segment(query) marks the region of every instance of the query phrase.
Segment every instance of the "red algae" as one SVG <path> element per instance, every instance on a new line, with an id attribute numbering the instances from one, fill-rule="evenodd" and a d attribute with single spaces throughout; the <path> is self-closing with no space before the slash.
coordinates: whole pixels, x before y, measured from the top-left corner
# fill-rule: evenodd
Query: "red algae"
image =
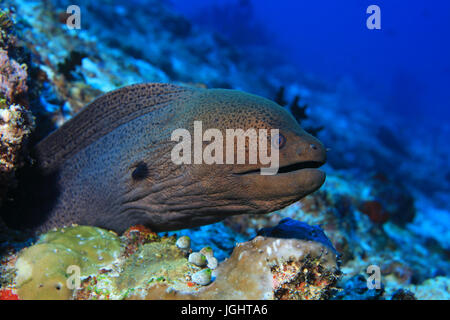
<path id="1" fill-rule="evenodd" d="M 1 289 L 0 292 L 0 300 L 19 300 L 19 298 L 17 294 L 11 289 Z"/>

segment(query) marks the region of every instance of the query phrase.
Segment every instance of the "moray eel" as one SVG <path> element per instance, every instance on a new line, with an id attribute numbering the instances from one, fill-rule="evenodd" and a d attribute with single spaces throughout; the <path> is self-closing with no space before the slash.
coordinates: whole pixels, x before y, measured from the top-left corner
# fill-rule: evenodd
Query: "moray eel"
<path id="1" fill-rule="evenodd" d="M 32 216 L 34 230 L 41 233 L 54 227 L 73 224 L 100 226 L 120 233 L 132 225 L 142 224 L 156 231 L 168 231 L 214 223 L 232 215 L 268 213 L 282 208 L 317 190 L 325 180 L 324 172 L 317 169 L 326 161 L 326 152 L 321 142 L 304 131 L 290 113 L 275 103 L 261 97 L 238 91 L 222 89 L 201 89 L 165 84 L 148 83 L 127 86 L 108 93 L 96 99 L 73 118 L 38 144 L 35 149 L 40 171 L 45 183 L 39 189 L 47 194 L 36 199 Z M 171 141 L 171 134 L 175 129 L 184 128 L 192 132 L 194 121 L 202 121 L 203 130 L 214 127 L 224 132 L 228 128 L 279 129 L 281 140 L 279 152 L 279 172 L 274 175 L 259 175 L 261 164 L 174 164 L 171 160 L 171 150 L 177 142 Z M 17 218 L 19 225 L 25 225 L 30 216 Z"/>

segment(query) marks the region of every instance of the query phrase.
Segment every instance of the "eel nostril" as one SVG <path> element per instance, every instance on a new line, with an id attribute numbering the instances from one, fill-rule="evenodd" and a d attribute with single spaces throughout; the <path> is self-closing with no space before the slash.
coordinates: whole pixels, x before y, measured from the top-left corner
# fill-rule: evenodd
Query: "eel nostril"
<path id="1" fill-rule="evenodd" d="M 319 148 L 314 144 L 310 144 L 310 148 L 314 150 L 317 150 Z"/>
<path id="2" fill-rule="evenodd" d="M 149 171 L 146 163 L 142 162 L 140 162 L 140 164 L 139 162 L 134 170 L 133 169 L 132 176 L 133 180 L 141 180 L 147 177 L 149 173 Z"/>

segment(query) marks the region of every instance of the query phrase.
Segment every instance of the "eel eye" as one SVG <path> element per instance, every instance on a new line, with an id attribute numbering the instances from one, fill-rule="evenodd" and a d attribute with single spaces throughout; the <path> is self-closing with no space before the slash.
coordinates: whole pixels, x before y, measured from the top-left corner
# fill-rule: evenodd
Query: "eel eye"
<path id="1" fill-rule="evenodd" d="M 133 169 L 132 176 L 133 180 L 141 180 L 147 177 L 149 173 L 149 172 L 148 168 L 146 164 L 147 163 L 141 162 L 139 163 L 138 163 L 134 170 Z"/>
<path id="2" fill-rule="evenodd" d="M 275 147 L 278 146 L 278 149 L 282 149 L 286 143 L 286 139 L 287 140 L 283 134 L 279 133 L 278 135 L 274 136 L 273 141 L 273 143 Z"/>

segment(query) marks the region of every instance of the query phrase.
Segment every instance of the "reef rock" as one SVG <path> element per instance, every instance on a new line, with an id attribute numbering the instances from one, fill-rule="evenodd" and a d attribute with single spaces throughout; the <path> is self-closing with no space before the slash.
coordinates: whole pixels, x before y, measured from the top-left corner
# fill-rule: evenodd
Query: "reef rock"
<path id="1" fill-rule="evenodd" d="M 294 239 L 281 239 L 258 236 L 251 241 L 239 244 L 235 248 L 230 258 L 221 264 L 215 274 L 216 281 L 197 295 L 202 299 L 283 299 L 296 300 L 325 299 L 330 295 L 340 274 L 334 252 L 327 247 L 317 242 Z"/>
<path id="2" fill-rule="evenodd" d="M 213 271 L 214 282 L 192 294 L 174 290 L 168 286 L 160 285 L 149 288 L 145 299 L 237 299 L 241 300 L 254 299 L 278 299 L 301 300 L 324 299 L 329 297 L 334 291 L 334 287 L 340 275 L 336 254 L 333 249 L 321 243 L 308 240 L 275 238 L 258 236 L 252 240 L 237 244 L 230 258 L 221 263 L 217 269 Z"/>

